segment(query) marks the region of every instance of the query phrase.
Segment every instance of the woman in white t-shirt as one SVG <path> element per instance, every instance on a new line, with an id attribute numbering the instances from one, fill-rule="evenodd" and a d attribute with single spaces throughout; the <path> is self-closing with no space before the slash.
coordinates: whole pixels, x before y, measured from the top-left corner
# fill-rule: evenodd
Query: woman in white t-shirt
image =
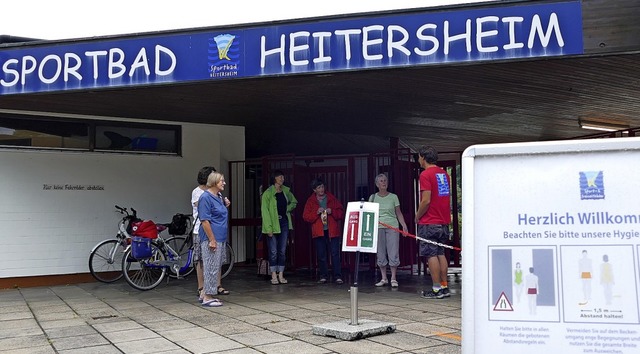
<path id="1" fill-rule="evenodd" d="M 377 257 L 377 263 L 381 272 L 381 280 L 375 284 L 378 288 L 389 284 L 387 277 L 387 265 L 389 265 L 391 270 L 391 287 L 398 287 L 397 276 L 397 269 L 400 263 L 399 254 L 399 232 L 381 225 L 379 225 L 378 232 Z M 402 226 L 402 230 L 407 231 L 407 226 L 400 208 L 400 204 L 397 195 L 388 191 L 388 177 L 384 174 L 379 174 L 374 181 L 379 191 L 371 196 L 369 201 L 374 202 L 379 204 L 379 221 L 395 228 Z"/>

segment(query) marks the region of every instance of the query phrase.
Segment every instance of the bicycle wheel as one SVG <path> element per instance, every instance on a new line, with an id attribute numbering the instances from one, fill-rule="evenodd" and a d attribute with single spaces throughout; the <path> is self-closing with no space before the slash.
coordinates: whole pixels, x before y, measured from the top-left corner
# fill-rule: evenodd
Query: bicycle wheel
<path id="1" fill-rule="evenodd" d="M 124 254 L 125 248 L 118 239 L 111 239 L 109 240 L 105 240 L 97 244 L 90 253 L 89 262 L 89 269 L 92 276 L 98 281 L 106 283 L 111 283 L 117 281 L 123 276 L 122 271 L 122 261 Z"/>
<path id="2" fill-rule="evenodd" d="M 233 267 L 235 260 L 235 254 L 231 245 L 228 241 L 226 244 L 226 256 L 222 263 L 221 270 L 221 278 L 223 278 L 227 276 L 231 271 Z"/>
<path id="3" fill-rule="evenodd" d="M 130 248 L 126 251 L 122 260 L 122 264 L 123 274 L 126 281 L 129 284 L 134 288 L 140 290 L 151 290 L 160 284 L 166 275 L 167 267 L 159 264 L 165 261 L 166 257 L 158 247 L 152 242 L 152 258 L 137 260 L 131 254 L 131 250 Z"/>
<path id="4" fill-rule="evenodd" d="M 180 271 L 180 277 L 186 277 L 191 274 L 194 270 L 192 259 L 191 244 L 188 238 L 193 236 L 175 236 L 166 240 L 165 243 L 167 245 L 177 253 L 179 254 L 180 258 L 179 266 L 181 270 L 187 264 L 187 269 Z M 177 275 L 174 269 L 171 266 L 169 269 L 169 277 L 173 278 L 177 278 Z M 169 250 L 169 261 L 173 258 Z"/>

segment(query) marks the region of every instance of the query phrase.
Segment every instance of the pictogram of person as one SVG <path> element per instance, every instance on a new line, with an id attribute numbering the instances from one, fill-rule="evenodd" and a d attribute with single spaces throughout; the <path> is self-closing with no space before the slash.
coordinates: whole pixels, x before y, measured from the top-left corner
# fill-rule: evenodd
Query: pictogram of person
<path id="1" fill-rule="evenodd" d="M 529 270 L 529 274 L 525 277 L 525 281 L 527 289 L 527 293 L 529 309 L 529 315 L 536 315 L 537 300 L 537 296 L 539 292 L 538 281 L 538 276 L 534 272 L 534 268 L 530 266 Z"/>
<path id="2" fill-rule="evenodd" d="M 604 254 L 603 257 L 603 262 L 600 267 L 600 282 L 603 287 L 605 299 L 607 305 L 612 305 L 612 290 L 614 283 L 615 285 L 613 270 L 611 263 L 609 261 L 608 255 Z"/>
<path id="3" fill-rule="evenodd" d="M 586 305 L 591 299 L 591 291 L 592 267 L 592 260 L 588 257 L 588 253 L 585 249 L 582 252 L 582 257 L 579 261 L 579 267 L 580 277 L 582 282 L 583 298 L 583 302 L 580 302 L 579 305 Z"/>
<path id="4" fill-rule="evenodd" d="M 516 299 L 519 304 L 520 300 L 524 286 L 523 276 L 523 272 L 521 268 L 520 262 L 517 262 L 515 266 L 514 277 L 514 284 L 516 292 Z"/>

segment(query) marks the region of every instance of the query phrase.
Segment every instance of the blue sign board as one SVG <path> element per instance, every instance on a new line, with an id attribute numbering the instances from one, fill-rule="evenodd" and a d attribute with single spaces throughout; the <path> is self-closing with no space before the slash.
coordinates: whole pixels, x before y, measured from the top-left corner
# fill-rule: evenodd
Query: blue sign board
<path id="1" fill-rule="evenodd" d="M 214 80 L 308 73 L 494 60 L 573 55 L 583 54 L 581 1 L 566 2 L 494 7 L 453 11 L 408 13 L 246 28 L 217 30 L 211 29 L 189 34 L 155 35 L 117 40 L 91 41 L 0 50 L 0 94 L 11 94 Z"/>

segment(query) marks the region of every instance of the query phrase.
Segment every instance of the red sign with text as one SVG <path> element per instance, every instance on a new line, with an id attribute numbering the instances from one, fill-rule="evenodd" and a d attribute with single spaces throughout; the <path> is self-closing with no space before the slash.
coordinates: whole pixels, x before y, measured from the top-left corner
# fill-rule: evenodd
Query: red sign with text
<path id="1" fill-rule="evenodd" d="M 349 213 L 348 214 L 348 223 L 347 234 L 346 245 L 349 247 L 358 247 L 359 227 L 359 211 L 354 211 Z"/>

